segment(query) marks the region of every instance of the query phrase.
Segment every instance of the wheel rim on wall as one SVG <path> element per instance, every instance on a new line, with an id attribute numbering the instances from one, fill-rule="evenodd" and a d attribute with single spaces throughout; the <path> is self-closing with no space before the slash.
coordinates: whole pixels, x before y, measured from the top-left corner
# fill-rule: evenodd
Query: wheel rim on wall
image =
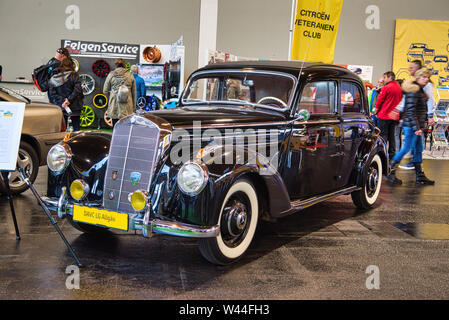
<path id="1" fill-rule="evenodd" d="M 80 120 L 80 126 L 83 127 L 87 127 L 91 126 L 94 122 L 95 118 L 95 113 L 92 107 L 85 105 L 84 107 L 83 105 L 83 110 L 81 111 Z"/>
<path id="2" fill-rule="evenodd" d="M 81 74 L 80 77 L 81 85 L 83 92 L 84 96 L 88 95 L 94 91 L 95 87 L 95 81 L 93 77 L 91 75 L 87 74 Z"/>
<path id="3" fill-rule="evenodd" d="M 104 60 L 100 59 L 95 61 L 92 66 L 92 70 L 97 76 L 101 78 L 105 78 L 109 73 L 110 71 L 110 67 L 108 63 Z"/>
<path id="4" fill-rule="evenodd" d="M 104 114 L 104 120 L 106 124 L 110 127 L 114 126 L 113 125 L 112 119 L 108 116 L 106 112 Z"/>
<path id="5" fill-rule="evenodd" d="M 107 97 L 103 94 L 98 94 L 93 97 L 93 103 L 95 107 L 102 109 L 106 107 L 108 103 L 108 101 Z"/>
<path id="6" fill-rule="evenodd" d="M 74 64 L 74 68 L 75 72 L 78 72 L 79 70 L 80 65 L 79 64 L 78 60 L 74 59 L 73 57 L 72 60 Z"/>

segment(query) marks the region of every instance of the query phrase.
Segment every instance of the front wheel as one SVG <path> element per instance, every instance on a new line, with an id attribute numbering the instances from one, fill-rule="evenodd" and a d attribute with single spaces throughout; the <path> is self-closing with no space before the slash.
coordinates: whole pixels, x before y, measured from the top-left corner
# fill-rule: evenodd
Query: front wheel
<path id="1" fill-rule="evenodd" d="M 363 189 L 352 192 L 351 195 L 353 201 L 356 206 L 361 209 L 368 209 L 372 207 L 376 201 L 378 197 L 380 191 L 382 180 L 382 162 L 378 154 L 376 154 L 371 161 L 366 173 L 362 188 Z"/>
<path id="2" fill-rule="evenodd" d="M 259 213 L 259 205 L 256 191 L 252 183 L 246 179 L 240 179 L 234 183 L 228 191 L 222 203 L 220 213 L 218 217 L 218 223 L 220 227 L 220 233 L 218 237 L 199 240 L 199 245 L 200 251 L 206 260 L 215 264 L 222 265 L 226 265 L 234 262 L 241 258 L 247 250 L 254 237 L 258 221 Z"/>
<path id="3" fill-rule="evenodd" d="M 18 153 L 16 168 L 22 168 L 26 172 L 29 177 L 31 184 L 33 184 L 37 177 L 39 169 L 39 158 L 37 153 L 35 149 L 28 143 L 24 141 L 21 141 Z M 28 186 L 18 171 L 10 172 L 8 176 L 9 181 L 10 191 L 12 195 L 16 195 L 21 193 L 27 190 Z M 0 193 L 6 193 L 6 185 L 5 187 L 3 181 L 4 180 L 0 179 Z"/>

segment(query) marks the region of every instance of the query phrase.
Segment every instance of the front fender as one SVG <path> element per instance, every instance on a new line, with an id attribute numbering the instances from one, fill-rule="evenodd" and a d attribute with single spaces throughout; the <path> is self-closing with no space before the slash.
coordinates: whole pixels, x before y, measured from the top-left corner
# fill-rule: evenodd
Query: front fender
<path id="1" fill-rule="evenodd" d="M 184 195 L 177 186 L 177 174 L 182 165 L 173 165 L 168 159 L 158 176 L 153 194 L 153 211 L 157 215 L 187 223 L 209 226 L 216 225 L 223 201 L 229 188 L 238 180 L 244 177 L 251 180 L 258 194 L 262 206 L 267 214 L 274 216 L 290 208 L 290 201 L 286 187 L 280 175 L 267 159 L 248 150 L 241 150 L 234 152 L 233 164 L 225 164 L 218 160 L 217 156 L 223 154 L 215 147 L 213 155 L 209 152 L 199 152 L 193 160 L 204 162 L 209 172 L 209 180 L 205 189 L 197 196 Z"/>
<path id="2" fill-rule="evenodd" d="M 91 191 L 88 197 L 89 201 L 98 201 L 102 200 L 104 181 L 110 144 L 112 136 L 110 134 L 98 132 L 85 132 L 72 135 L 70 139 L 61 143 L 67 144 L 70 148 L 72 152 L 72 159 L 70 164 L 66 170 L 60 174 L 56 174 L 48 169 L 47 197 L 59 197 L 61 194 L 61 189 L 64 185 L 68 188 L 71 182 L 76 179 L 82 179 L 89 183 L 91 187 Z"/>

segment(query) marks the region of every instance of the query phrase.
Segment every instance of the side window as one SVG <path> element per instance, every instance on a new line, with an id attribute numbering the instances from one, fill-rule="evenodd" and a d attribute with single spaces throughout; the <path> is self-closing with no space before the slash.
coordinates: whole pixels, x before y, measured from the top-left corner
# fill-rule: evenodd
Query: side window
<path id="1" fill-rule="evenodd" d="M 356 112 L 358 113 L 362 111 L 362 99 L 361 92 L 358 86 L 352 83 L 343 81 L 341 85 L 341 96 L 340 94 L 342 113 L 352 113 Z"/>
<path id="2" fill-rule="evenodd" d="M 309 111 L 310 114 L 326 114 L 333 113 L 334 107 L 334 98 L 335 86 L 334 82 L 328 81 L 321 81 L 317 82 L 313 82 L 306 84 L 302 92 L 301 99 L 297 110 L 305 109 Z"/>

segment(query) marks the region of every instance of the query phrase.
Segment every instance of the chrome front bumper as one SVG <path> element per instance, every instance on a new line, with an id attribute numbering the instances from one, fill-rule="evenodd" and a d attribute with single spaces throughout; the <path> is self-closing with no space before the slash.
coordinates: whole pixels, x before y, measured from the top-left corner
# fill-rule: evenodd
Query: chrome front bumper
<path id="1" fill-rule="evenodd" d="M 207 238 L 216 237 L 220 234 L 220 229 L 218 225 L 209 227 L 207 226 L 199 226 L 176 222 L 157 219 L 149 219 L 149 213 L 147 212 L 144 216 L 137 214 L 128 214 L 129 218 L 129 230 L 141 230 L 144 237 L 150 237 L 153 232 L 155 233 L 192 238 Z M 62 193 L 59 199 L 57 198 L 41 197 L 42 200 L 48 208 L 50 210 L 57 212 L 58 217 L 62 219 L 67 215 L 73 215 L 73 205 L 67 201 L 65 188 L 63 188 Z M 98 206 L 91 206 L 100 209 Z"/>

